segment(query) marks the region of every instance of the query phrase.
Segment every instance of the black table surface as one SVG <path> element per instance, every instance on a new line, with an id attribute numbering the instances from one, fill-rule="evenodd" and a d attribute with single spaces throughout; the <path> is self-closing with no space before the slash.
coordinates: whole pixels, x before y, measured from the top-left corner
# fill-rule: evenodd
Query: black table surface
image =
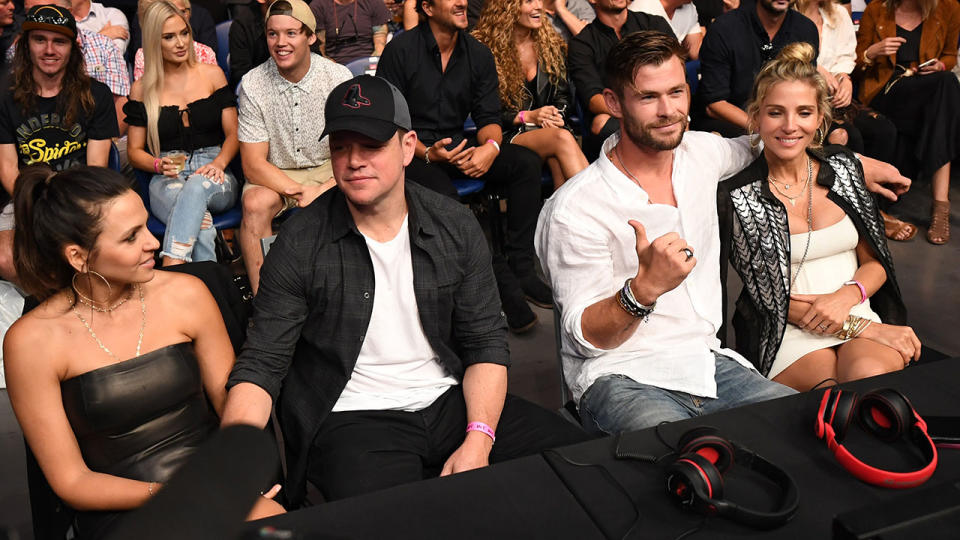
<path id="1" fill-rule="evenodd" d="M 834 515 L 909 495 L 930 486 L 960 480 L 960 450 L 940 449 L 937 471 L 925 485 L 909 490 L 882 489 L 855 480 L 835 460 L 824 442 L 814 436 L 814 417 L 820 391 L 761 403 L 661 426 L 659 431 L 652 429 L 596 440 L 450 477 L 427 480 L 300 510 L 257 523 L 297 531 L 302 537 L 385 538 L 619 538 L 673 538 L 699 527 L 693 538 L 830 538 Z M 757 531 L 721 518 L 705 519 L 678 507 L 665 493 L 664 470 L 672 458 L 670 448 L 686 430 L 705 424 L 718 428 L 724 436 L 762 455 L 791 474 L 799 486 L 800 504 L 796 516 L 786 525 L 772 531 Z M 904 392 L 921 415 L 960 416 L 960 361 L 954 359 L 916 365 L 902 371 L 843 385 L 860 393 L 887 386 Z M 862 460 L 873 466 L 896 471 L 914 470 L 924 466 L 921 454 L 905 441 L 884 444 L 853 425 L 843 443 Z M 738 504 L 763 511 L 773 511 L 778 503 L 779 489 L 753 471 L 734 465 L 724 476 L 724 497 Z M 615 459 L 616 446 L 662 458 L 658 463 Z"/>

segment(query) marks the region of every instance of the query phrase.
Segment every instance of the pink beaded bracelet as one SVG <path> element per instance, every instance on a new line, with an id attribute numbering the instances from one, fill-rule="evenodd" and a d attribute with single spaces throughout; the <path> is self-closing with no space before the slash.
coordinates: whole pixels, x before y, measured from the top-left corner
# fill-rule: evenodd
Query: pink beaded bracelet
<path id="1" fill-rule="evenodd" d="M 490 437 L 495 444 L 496 439 L 494 430 L 489 426 L 482 422 L 471 422 L 467 424 L 466 432 L 468 433 L 472 431 L 478 431 L 483 433 Z"/>
<path id="2" fill-rule="evenodd" d="M 867 295 L 864 287 L 859 281 L 855 280 L 851 280 L 843 283 L 846 285 L 856 285 L 860 291 L 861 295 L 861 299 L 859 304 L 863 304 L 867 299 Z"/>

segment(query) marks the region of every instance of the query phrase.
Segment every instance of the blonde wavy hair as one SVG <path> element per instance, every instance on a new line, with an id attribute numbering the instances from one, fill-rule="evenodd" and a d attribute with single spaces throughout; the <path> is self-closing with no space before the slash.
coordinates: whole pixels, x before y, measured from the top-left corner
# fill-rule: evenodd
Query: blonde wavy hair
<path id="1" fill-rule="evenodd" d="M 511 109 L 521 109 L 525 90 L 525 79 L 514 39 L 514 33 L 523 0 L 496 0 L 486 2 L 480 17 L 472 35 L 490 48 L 494 56 L 499 82 L 499 93 L 502 105 Z M 557 85 L 567 77 L 565 65 L 566 44 L 548 21 L 544 12 L 542 16 L 543 23 L 540 29 L 533 31 L 533 39 L 535 43 L 540 63 L 547 74 L 551 84 Z"/>
<path id="2" fill-rule="evenodd" d="M 832 111 L 830 94 L 827 84 L 812 62 L 816 58 L 814 48 L 807 42 L 795 42 L 787 45 L 782 49 L 775 59 L 765 64 L 755 78 L 750 100 L 746 109 L 749 120 L 751 136 L 760 112 L 761 106 L 772 87 L 780 82 L 803 82 L 815 89 L 818 112 L 823 115 L 814 144 L 820 147 L 832 121 Z M 751 137 L 751 143 L 755 145 L 759 143 Z"/>
<path id="3" fill-rule="evenodd" d="M 157 125 L 161 109 L 160 97 L 164 84 L 164 65 L 161 44 L 164 23 L 172 17 L 179 17 L 186 25 L 190 38 L 187 44 L 187 63 L 191 67 L 197 64 L 193 41 L 192 29 L 187 19 L 174 4 L 166 0 L 157 0 L 144 7 L 141 18 L 142 38 L 144 61 L 144 74 L 141 80 L 143 91 L 143 101 L 147 116 L 146 137 L 147 146 L 150 153 L 156 156 L 161 152 Z"/>
<path id="4" fill-rule="evenodd" d="M 793 4 L 793 8 L 800 13 L 804 13 L 811 4 L 816 4 L 818 8 L 822 9 L 825 14 L 825 18 L 832 23 L 836 23 L 838 14 L 837 9 L 844 9 L 834 0 L 796 0 Z"/>

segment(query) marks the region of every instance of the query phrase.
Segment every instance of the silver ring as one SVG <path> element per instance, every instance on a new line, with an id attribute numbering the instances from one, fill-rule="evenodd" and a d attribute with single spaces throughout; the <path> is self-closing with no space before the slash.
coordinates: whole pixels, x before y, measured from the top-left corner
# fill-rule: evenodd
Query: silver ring
<path id="1" fill-rule="evenodd" d="M 820 324 L 819 323 L 818 328 L 825 331 L 829 326 L 829 325 Z"/>
<path id="2" fill-rule="evenodd" d="M 682 248 L 684 249 L 680 250 L 686 254 L 686 260 L 690 260 L 693 256 L 693 252 L 691 249 L 687 248 Z"/>

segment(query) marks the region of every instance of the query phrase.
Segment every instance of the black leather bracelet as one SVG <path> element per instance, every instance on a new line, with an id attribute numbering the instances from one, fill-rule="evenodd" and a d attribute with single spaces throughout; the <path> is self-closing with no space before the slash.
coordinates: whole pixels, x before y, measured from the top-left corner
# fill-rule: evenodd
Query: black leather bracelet
<path id="1" fill-rule="evenodd" d="M 633 296 L 630 286 L 630 278 L 625 283 L 623 289 L 617 292 L 616 296 L 619 304 L 627 313 L 636 318 L 646 321 L 655 308 L 656 303 L 650 306 L 645 306 L 637 301 Z"/>

